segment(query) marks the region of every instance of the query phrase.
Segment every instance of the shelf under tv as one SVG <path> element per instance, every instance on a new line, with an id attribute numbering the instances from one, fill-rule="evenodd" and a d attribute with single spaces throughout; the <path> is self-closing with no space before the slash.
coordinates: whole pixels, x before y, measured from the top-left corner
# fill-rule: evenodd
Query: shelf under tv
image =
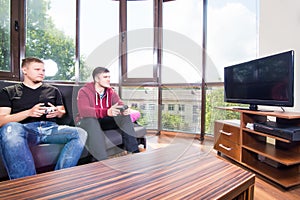
<path id="1" fill-rule="evenodd" d="M 236 112 L 240 112 L 239 127 L 227 120 L 216 120 L 214 133 L 215 135 L 215 143 L 214 147 L 218 152 L 219 155 L 227 156 L 237 162 L 262 175 L 285 188 L 289 188 L 300 184 L 300 141 L 292 141 L 272 135 L 272 134 L 255 131 L 245 126 L 250 123 L 261 122 L 265 120 L 270 116 L 283 123 L 297 122 L 300 117 L 300 113 L 292 112 L 283 112 L 279 111 L 269 112 L 264 112 L 248 110 L 238 110 L 231 107 L 221 107 L 217 108 L 225 111 Z M 300 122 L 292 125 L 300 126 Z M 223 134 L 224 131 L 226 135 Z"/>

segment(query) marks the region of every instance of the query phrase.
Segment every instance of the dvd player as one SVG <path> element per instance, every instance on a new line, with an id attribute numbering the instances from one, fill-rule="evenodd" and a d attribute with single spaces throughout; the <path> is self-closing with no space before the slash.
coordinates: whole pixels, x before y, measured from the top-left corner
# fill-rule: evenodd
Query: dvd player
<path id="1" fill-rule="evenodd" d="M 254 123 L 254 130 L 260 132 L 266 133 L 279 137 L 292 141 L 300 141 L 300 126 L 290 125 L 280 124 L 272 121 L 268 121 L 266 122 L 258 123 Z"/>

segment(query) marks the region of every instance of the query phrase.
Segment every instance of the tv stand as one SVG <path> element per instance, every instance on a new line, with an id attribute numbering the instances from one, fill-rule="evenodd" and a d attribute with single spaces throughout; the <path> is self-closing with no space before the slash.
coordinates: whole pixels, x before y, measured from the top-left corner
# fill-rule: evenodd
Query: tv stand
<path id="1" fill-rule="evenodd" d="M 234 107 L 231 109 L 240 110 L 246 110 L 251 111 L 264 112 L 274 112 L 274 110 L 257 110 L 259 109 L 255 110 L 251 110 L 250 108 L 242 107 Z"/>
<path id="2" fill-rule="evenodd" d="M 287 126 L 300 126 L 300 113 L 275 111 L 271 112 L 257 111 L 236 109 L 231 107 L 218 107 L 224 111 L 236 112 L 240 112 L 240 120 L 216 120 L 214 128 L 214 149 L 216 149 L 219 155 L 227 157 L 260 174 L 285 188 L 289 188 L 300 184 L 300 141 L 293 141 L 267 133 L 256 131 L 251 128 L 251 124 L 258 122 L 266 122 L 269 117 L 274 117 L 277 122 L 283 123 Z"/>

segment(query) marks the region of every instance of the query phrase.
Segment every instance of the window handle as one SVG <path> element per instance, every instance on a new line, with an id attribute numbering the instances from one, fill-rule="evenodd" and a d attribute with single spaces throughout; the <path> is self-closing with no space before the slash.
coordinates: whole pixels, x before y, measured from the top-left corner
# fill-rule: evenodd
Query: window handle
<path id="1" fill-rule="evenodd" d="M 15 29 L 15 31 L 17 31 L 18 33 L 19 29 L 19 25 L 18 21 L 15 21 L 14 25 Z"/>

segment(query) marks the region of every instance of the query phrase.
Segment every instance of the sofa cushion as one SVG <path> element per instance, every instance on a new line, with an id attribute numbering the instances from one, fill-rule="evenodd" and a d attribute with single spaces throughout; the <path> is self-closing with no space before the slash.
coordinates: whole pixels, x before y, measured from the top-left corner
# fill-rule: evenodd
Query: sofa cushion
<path id="1" fill-rule="evenodd" d="M 73 126 L 75 125 L 75 120 L 74 120 L 77 113 L 77 93 L 81 86 L 80 85 L 60 84 L 52 84 L 60 90 L 63 97 L 63 102 L 65 107 L 66 113 L 63 117 L 58 119 L 57 122 L 58 124 L 63 125 L 65 124 Z"/>
<path id="2" fill-rule="evenodd" d="M 146 134 L 146 128 L 137 124 L 134 124 L 134 129 L 136 133 L 136 137 L 139 138 L 144 138 Z"/>

